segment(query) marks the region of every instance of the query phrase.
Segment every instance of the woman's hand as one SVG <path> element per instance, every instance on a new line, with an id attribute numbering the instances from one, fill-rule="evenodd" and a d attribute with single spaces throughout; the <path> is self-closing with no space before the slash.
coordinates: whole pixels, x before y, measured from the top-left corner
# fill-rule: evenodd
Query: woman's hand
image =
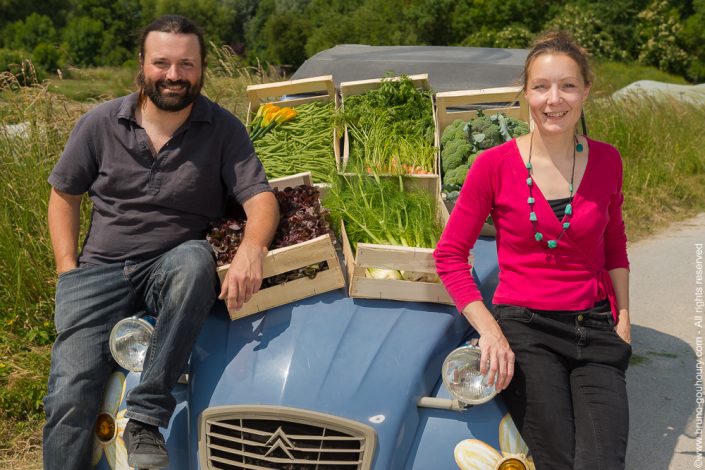
<path id="1" fill-rule="evenodd" d="M 514 354 L 508 342 L 501 329 L 489 311 L 481 301 L 475 301 L 464 308 L 463 314 L 480 335 L 479 344 L 481 355 L 481 372 L 484 376 L 489 372 L 488 385 L 494 385 L 498 392 L 507 388 L 514 374 Z"/>
<path id="2" fill-rule="evenodd" d="M 629 316 L 628 311 L 623 309 L 624 310 L 620 310 L 619 321 L 615 328 L 616 333 L 622 338 L 622 340 L 631 345 L 631 328 Z"/>

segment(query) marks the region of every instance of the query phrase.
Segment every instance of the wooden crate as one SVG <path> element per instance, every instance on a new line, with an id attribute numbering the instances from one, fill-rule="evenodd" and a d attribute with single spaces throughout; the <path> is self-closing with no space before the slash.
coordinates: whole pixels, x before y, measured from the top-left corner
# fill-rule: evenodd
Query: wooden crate
<path id="1" fill-rule="evenodd" d="M 340 106 L 344 109 L 345 98 L 350 96 L 359 95 L 371 90 L 378 89 L 381 85 L 383 80 L 389 80 L 386 78 L 364 80 L 343 82 L 340 85 L 340 93 L 341 97 Z M 342 154 L 338 160 L 338 165 L 339 171 L 344 172 L 346 168 L 349 158 L 350 144 L 350 137 L 346 126 L 343 133 L 343 147 Z M 428 74 L 409 75 L 408 77 L 418 89 L 427 90 L 431 90 Z M 436 162 L 434 162 L 433 174 L 439 174 Z M 430 109 L 433 109 L 433 101 L 429 100 Z M 401 77 L 392 77 L 391 80 L 399 80 Z"/>
<path id="2" fill-rule="evenodd" d="M 267 255 L 263 263 L 263 277 L 267 278 L 324 261 L 329 265 L 327 270 L 318 272 L 313 279 L 306 277 L 259 290 L 239 311 L 229 311 L 230 317 L 234 320 L 239 318 L 345 286 L 343 272 L 334 245 L 331 235 L 323 235 L 314 239 L 291 246 L 272 250 Z M 287 177 L 270 180 L 270 186 L 281 190 L 287 187 L 293 187 L 303 184 L 312 185 L 311 174 L 307 172 Z M 222 283 L 230 265 L 225 265 L 218 268 L 218 274 Z"/>
<path id="3" fill-rule="evenodd" d="M 441 137 L 445 128 L 458 118 L 467 121 L 476 117 L 478 109 L 482 109 L 486 115 L 494 114 L 500 112 L 510 117 L 530 123 L 530 113 L 521 87 L 502 87 L 485 89 L 442 92 L 435 95 L 434 119 L 436 126 L 434 143 L 437 150 L 437 158 L 436 165 L 441 175 Z M 492 236 L 496 235 L 496 229 L 491 224 L 484 224 L 480 235 Z"/>
<path id="4" fill-rule="evenodd" d="M 529 122 L 529 112 L 527 103 L 520 87 L 502 87 L 497 88 L 443 92 L 437 93 L 435 97 L 436 144 L 439 148 L 441 135 L 447 126 L 457 119 L 468 120 L 475 118 L 479 108 L 487 115 L 501 112 L 510 117 L 524 121 Z"/>
<path id="5" fill-rule="evenodd" d="M 269 103 L 279 106 L 293 107 L 315 101 L 332 102 L 337 110 L 339 102 L 332 75 L 325 75 L 317 77 L 247 86 L 248 107 L 247 122 L 248 127 L 260 106 Z M 337 163 L 341 157 L 340 137 L 334 126 L 332 147 L 334 157 Z"/>
<path id="6" fill-rule="evenodd" d="M 442 283 L 423 282 L 402 280 L 384 280 L 368 278 L 366 274 L 367 268 L 377 268 L 410 271 L 424 273 L 436 273 L 435 262 L 432 255 L 434 249 L 362 243 L 358 244 L 354 254 L 343 223 L 341 227 L 341 238 L 348 280 L 350 298 L 367 298 L 440 303 L 453 305 L 453 302 Z M 443 225 L 448 220 L 448 212 L 440 197 L 437 174 L 428 178 L 421 178 L 409 176 L 404 176 L 404 186 L 408 189 L 413 187 L 426 189 L 436 197 L 437 213 Z"/>

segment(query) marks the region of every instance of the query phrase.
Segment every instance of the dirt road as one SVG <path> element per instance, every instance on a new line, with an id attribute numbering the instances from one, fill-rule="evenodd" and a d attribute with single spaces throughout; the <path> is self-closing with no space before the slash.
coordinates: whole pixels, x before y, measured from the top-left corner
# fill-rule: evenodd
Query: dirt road
<path id="1" fill-rule="evenodd" d="M 702 373 L 702 339 L 705 334 L 705 321 L 703 265 L 705 261 L 705 212 L 696 217 L 676 224 L 675 228 L 630 246 L 631 276 L 631 306 L 633 349 L 633 358 L 627 376 L 630 405 L 630 437 L 627 458 L 627 469 L 670 470 L 701 468 L 705 465 L 705 457 L 701 440 L 705 416 L 703 400 L 705 396 Z"/>

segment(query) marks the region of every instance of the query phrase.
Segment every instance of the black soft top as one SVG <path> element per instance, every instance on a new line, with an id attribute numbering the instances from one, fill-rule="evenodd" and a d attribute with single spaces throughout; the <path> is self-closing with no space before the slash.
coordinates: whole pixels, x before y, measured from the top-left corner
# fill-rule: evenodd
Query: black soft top
<path id="1" fill-rule="evenodd" d="M 527 53 L 527 50 L 490 48 L 438 46 L 379 46 L 357 45 L 338 45 L 332 48 L 322 51 L 305 61 L 290 79 L 299 79 L 332 74 L 336 86 L 345 81 L 361 80 L 383 77 L 388 71 L 395 75 L 428 74 L 431 86 L 435 92 L 519 85 L 520 76 Z"/>

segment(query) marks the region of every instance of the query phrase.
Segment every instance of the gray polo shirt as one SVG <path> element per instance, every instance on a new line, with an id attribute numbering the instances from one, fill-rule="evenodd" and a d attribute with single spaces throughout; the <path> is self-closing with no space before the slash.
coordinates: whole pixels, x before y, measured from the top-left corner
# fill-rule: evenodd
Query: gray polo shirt
<path id="1" fill-rule="evenodd" d="M 73 130 L 59 160 L 48 179 L 49 183 L 57 190 L 75 195 L 87 192 L 93 203 L 90 228 L 79 259 L 82 264 L 100 264 L 145 259 L 159 255 L 187 240 L 204 238 L 210 222 L 223 216 L 226 195 L 231 194 L 240 203 L 261 192 L 272 191 L 243 124 L 229 112 L 202 96 L 196 99 L 189 117 L 155 157 L 150 150 L 146 131 L 135 122 L 134 114 L 138 94 L 132 94 L 99 105 L 81 118 Z"/>

